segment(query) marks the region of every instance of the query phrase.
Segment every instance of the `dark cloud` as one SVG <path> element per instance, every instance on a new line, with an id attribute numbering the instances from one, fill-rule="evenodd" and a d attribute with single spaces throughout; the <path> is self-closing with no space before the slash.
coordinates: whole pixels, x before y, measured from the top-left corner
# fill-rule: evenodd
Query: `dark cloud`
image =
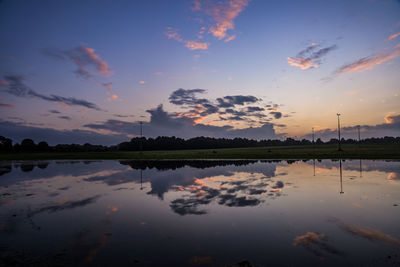
<path id="1" fill-rule="evenodd" d="M 87 198 L 82 200 L 76 201 L 68 201 L 62 204 L 57 204 L 41 208 L 28 214 L 28 217 L 31 217 L 39 213 L 46 212 L 56 212 L 68 209 L 72 209 L 85 206 L 93 203 L 101 196 L 99 195 L 96 196 Z"/>
<path id="2" fill-rule="evenodd" d="M 331 51 L 336 49 L 338 45 L 333 45 L 329 47 L 323 48 L 319 48 L 320 46 L 316 44 L 312 44 L 312 45 L 308 47 L 302 51 L 297 54 L 296 57 L 289 57 L 288 56 L 287 61 L 291 66 L 295 66 L 301 68 L 302 70 L 306 70 L 312 68 L 318 68 L 322 61 L 321 58 Z"/>
<path id="3" fill-rule="evenodd" d="M 219 107 L 224 108 L 228 108 L 233 107 L 236 105 L 243 105 L 249 103 L 255 103 L 259 101 L 261 101 L 261 99 L 259 99 L 254 96 L 248 95 L 249 96 L 240 95 L 236 95 L 234 96 L 225 96 L 222 98 L 217 98 L 218 106 Z"/>
<path id="4" fill-rule="evenodd" d="M 195 124 L 193 119 L 182 116 L 178 116 L 174 113 L 169 113 L 164 110 L 161 104 L 157 108 L 148 110 L 146 111 L 151 115 L 150 122 L 143 122 L 143 132 L 146 137 L 169 136 L 174 136 L 184 138 L 189 138 L 199 136 L 222 137 L 226 137 L 230 138 L 241 137 L 257 139 L 268 139 L 279 138 L 280 135 L 276 134 L 274 128 L 274 124 L 266 122 L 261 127 L 251 127 L 240 129 L 235 129 L 231 126 L 217 126 L 201 124 Z M 140 127 L 139 122 L 129 122 L 117 120 L 109 120 L 102 123 L 84 125 L 84 127 L 99 130 L 109 130 L 117 133 L 139 135 Z"/>
<path id="5" fill-rule="evenodd" d="M 115 117 L 124 118 L 132 117 L 136 117 L 133 115 L 129 115 L 115 114 L 111 114 Z"/>
<path id="6" fill-rule="evenodd" d="M 377 137 L 392 136 L 396 137 L 400 136 L 400 122 L 396 122 L 395 119 L 393 123 L 386 123 L 374 125 L 361 125 L 360 128 L 361 134 L 361 138 L 368 138 Z M 341 137 L 347 139 L 358 139 L 358 126 L 346 126 L 341 128 Z M 315 138 L 320 138 L 323 140 L 328 140 L 332 138 L 337 138 L 337 129 L 323 129 L 325 130 L 315 131 Z M 302 137 L 309 139 L 313 137 L 311 133 Z"/>
<path id="7" fill-rule="evenodd" d="M 59 61 L 72 61 L 79 68 L 73 72 L 79 76 L 84 78 L 88 78 L 93 74 L 88 68 L 93 68 L 96 73 L 107 76 L 113 73 L 109 68 L 107 63 L 101 59 L 98 55 L 94 53 L 94 49 L 83 46 L 79 46 L 69 50 L 61 50 L 52 48 L 48 48 L 43 51 L 43 54 L 49 57 Z M 112 85 L 109 82 L 108 84 L 102 84 L 108 88 Z"/>
<path id="8" fill-rule="evenodd" d="M 12 138 L 14 142 L 21 142 L 23 139 L 28 138 L 33 139 L 36 143 L 45 140 L 51 145 L 54 145 L 62 143 L 71 143 L 82 144 L 87 143 L 109 145 L 114 145 L 127 140 L 129 137 L 123 134 L 117 134 L 111 135 L 101 134 L 91 131 L 77 129 L 71 130 L 59 130 L 47 128 L 41 128 L 20 122 L 2 121 L 0 119 L 0 129 L 2 129 L 1 135 Z"/>
<path id="9" fill-rule="evenodd" d="M 183 89 L 181 88 L 177 90 L 173 92 L 172 92 L 169 98 L 170 103 L 177 105 L 190 105 L 203 104 L 207 104 L 210 102 L 206 99 L 200 99 L 196 98 L 196 94 L 202 93 L 201 94 L 206 92 L 206 90 L 202 89 Z"/>
<path id="10" fill-rule="evenodd" d="M 51 102 L 61 103 L 65 104 L 69 106 L 81 106 L 90 109 L 101 110 L 96 104 L 89 102 L 85 100 L 69 97 L 65 97 L 56 95 L 52 95 L 48 96 L 38 93 L 23 83 L 25 77 L 17 75 L 5 75 L 4 78 L 9 84 L 3 91 L 15 96 L 20 97 L 25 97 L 36 98 Z"/>
<path id="11" fill-rule="evenodd" d="M 9 108 L 13 108 L 11 109 L 15 108 L 15 105 L 11 104 L 5 103 L 0 102 L 0 107 Z"/>
<path id="12" fill-rule="evenodd" d="M 255 112 L 264 111 L 265 109 L 261 107 L 251 106 L 249 107 L 247 107 L 247 111 L 250 112 Z"/>
<path id="13" fill-rule="evenodd" d="M 67 116 L 58 116 L 58 118 L 66 120 L 71 120 L 71 117 Z"/>
<path id="14" fill-rule="evenodd" d="M 277 111 L 273 111 L 269 113 L 274 116 L 275 119 L 280 119 L 282 117 L 282 113 Z"/>
<path id="15" fill-rule="evenodd" d="M 57 110 L 49 110 L 50 113 L 57 114 L 59 114 L 62 113 Z"/>

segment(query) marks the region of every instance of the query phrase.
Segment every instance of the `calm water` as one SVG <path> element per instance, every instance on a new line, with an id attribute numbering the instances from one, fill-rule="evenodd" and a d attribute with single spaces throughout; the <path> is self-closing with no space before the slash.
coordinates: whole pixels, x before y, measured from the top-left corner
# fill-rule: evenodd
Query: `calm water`
<path id="1" fill-rule="evenodd" d="M 355 160 L 349 161 L 171 161 L 153 162 L 111 161 L 78 161 L 0 162 L 0 265 L 73 265 L 193 266 L 308 266 L 312 265 L 359 266 L 400 265 L 400 162 Z"/>

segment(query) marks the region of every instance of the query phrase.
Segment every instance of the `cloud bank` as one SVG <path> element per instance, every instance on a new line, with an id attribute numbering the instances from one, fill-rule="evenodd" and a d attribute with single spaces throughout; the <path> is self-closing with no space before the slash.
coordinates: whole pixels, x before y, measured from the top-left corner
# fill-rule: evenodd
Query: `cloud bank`
<path id="1" fill-rule="evenodd" d="M 6 85 L 4 90 L 0 90 L 7 93 L 18 97 L 31 98 L 35 98 L 43 100 L 50 102 L 54 102 L 62 104 L 69 106 L 79 106 L 91 109 L 98 110 L 102 110 L 95 104 L 82 99 L 78 99 L 71 97 L 66 97 L 55 95 L 49 95 L 49 96 L 38 93 L 29 87 L 24 83 L 24 77 L 17 75 L 5 75 L 4 78 L 6 82 L 7 80 L 8 85 Z"/>

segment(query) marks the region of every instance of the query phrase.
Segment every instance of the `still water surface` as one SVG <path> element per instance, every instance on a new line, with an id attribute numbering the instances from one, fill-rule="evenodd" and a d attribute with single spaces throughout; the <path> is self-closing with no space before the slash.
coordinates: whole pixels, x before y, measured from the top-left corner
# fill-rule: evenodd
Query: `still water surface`
<path id="1" fill-rule="evenodd" d="M 112 266 L 124 265 L 143 266 L 251 266 L 361 266 L 400 265 L 400 162 L 356 160 L 336 161 L 170 161 L 108 161 L 37 161 L 0 162 L 0 265 L 71 265 Z"/>

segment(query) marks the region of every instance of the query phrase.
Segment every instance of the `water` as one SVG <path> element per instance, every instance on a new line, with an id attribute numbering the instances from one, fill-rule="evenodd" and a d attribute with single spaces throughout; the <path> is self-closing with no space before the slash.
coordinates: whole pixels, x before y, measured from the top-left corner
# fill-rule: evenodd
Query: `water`
<path id="1" fill-rule="evenodd" d="M 143 162 L 141 161 L 96 161 L 0 162 L 0 265 L 70 265 L 115 266 L 119 265 L 148 266 L 264 266 L 363 266 L 400 265 L 400 162 L 356 160 L 336 161 L 179 161 Z"/>

